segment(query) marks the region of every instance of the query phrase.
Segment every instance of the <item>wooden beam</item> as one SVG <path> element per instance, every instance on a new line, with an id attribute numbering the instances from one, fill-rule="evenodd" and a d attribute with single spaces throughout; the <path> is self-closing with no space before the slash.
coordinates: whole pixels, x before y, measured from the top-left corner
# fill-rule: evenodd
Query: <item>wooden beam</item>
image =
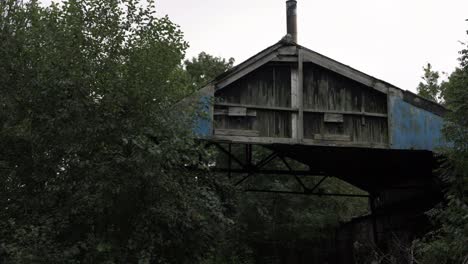
<path id="1" fill-rule="evenodd" d="M 351 136 L 349 135 L 331 134 L 315 134 L 314 137 L 315 140 L 319 140 L 334 141 L 351 141 Z"/>
<path id="2" fill-rule="evenodd" d="M 350 67 L 333 60 L 310 50 L 306 50 L 304 54 L 305 61 L 313 63 L 332 71 L 365 85 L 386 94 L 388 93 L 389 85 L 386 84 L 377 79 L 370 76 L 364 73 L 358 71 Z"/>
<path id="3" fill-rule="evenodd" d="M 268 144 L 297 144 L 297 141 L 293 139 L 289 138 L 284 138 L 262 137 L 258 137 L 238 136 L 215 136 L 208 140 L 212 140 L 222 142 L 230 142 L 234 143 L 251 144 L 270 145 Z"/>
<path id="4" fill-rule="evenodd" d="M 219 109 L 214 109 L 214 115 L 221 116 L 229 116 L 229 110 L 227 109 L 221 109 L 217 108 Z M 257 110 L 247 109 L 246 114 L 246 116 L 251 117 L 256 117 L 257 115 Z"/>
<path id="5" fill-rule="evenodd" d="M 274 52 L 283 46 L 283 44 L 281 43 L 276 43 L 253 56 L 236 66 L 232 69 L 225 73 L 221 74 L 221 79 L 218 79 L 221 81 L 228 78 L 230 76 L 253 64 L 259 60 L 272 52 Z M 214 84 L 216 80 L 212 83 Z"/>
<path id="6" fill-rule="evenodd" d="M 214 141 L 214 142 L 227 143 L 255 144 L 262 145 L 272 145 L 276 144 L 285 145 L 299 145 L 296 139 L 286 138 L 260 137 L 233 136 L 232 136 L 215 136 L 208 138 L 201 138 L 201 140 Z M 310 139 L 305 138 L 300 144 L 300 145 L 311 146 L 343 147 L 361 148 L 384 149 L 388 149 L 388 144 L 368 142 L 327 141 L 320 140 Z"/>
<path id="7" fill-rule="evenodd" d="M 327 123 L 343 123 L 344 121 L 344 116 L 343 114 L 331 113 L 325 113 L 324 116 L 324 122 Z"/>
<path id="8" fill-rule="evenodd" d="M 297 55 L 298 51 L 298 48 L 295 46 L 286 46 L 278 49 L 278 51 L 279 55 L 283 55 L 290 56 Z"/>
<path id="9" fill-rule="evenodd" d="M 309 113 L 320 113 L 327 114 L 325 113 L 333 114 L 352 115 L 358 115 L 374 117 L 378 117 L 385 118 L 389 115 L 385 114 L 377 113 L 364 112 L 350 111 L 341 111 L 331 110 L 311 109 L 304 109 L 304 112 Z"/>
<path id="10" fill-rule="evenodd" d="M 229 75 L 225 78 L 217 83 L 216 88 L 216 90 L 221 89 L 234 82 L 252 72 L 277 57 L 278 53 L 277 51 L 273 51 L 249 65 L 240 69 L 234 73 Z"/>
<path id="11" fill-rule="evenodd" d="M 302 145 L 320 146 L 337 147 L 355 147 L 362 148 L 383 149 L 387 149 L 389 148 L 388 144 L 369 142 L 364 142 L 342 141 L 328 141 L 313 139 L 305 138 Z"/>
<path id="12" fill-rule="evenodd" d="M 227 103 L 216 103 L 215 106 L 232 107 L 244 107 L 250 109 L 266 110 L 283 111 L 294 112 L 298 112 L 298 109 L 296 108 L 280 107 L 270 106 L 250 105 L 241 104 Z"/>
<path id="13" fill-rule="evenodd" d="M 228 110 L 228 115 L 231 116 L 247 116 L 247 108 L 243 107 L 229 107 Z"/>
<path id="14" fill-rule="evenodd" d="M 275 58 L 271 60 L 274 62 L 297 62 L 298 60 L 299 59 L 295 56 L 286 56 L 280 55 Z"/>
<path id="15" fill-rule="evenodd" d="M 257 137 L 260 135 L 259 131 L 253 130 L 249 130 L 231 129 L 216 129 L 214 133 L 216 137 L 217 136 L 240 136 L 253 137 Z"/>

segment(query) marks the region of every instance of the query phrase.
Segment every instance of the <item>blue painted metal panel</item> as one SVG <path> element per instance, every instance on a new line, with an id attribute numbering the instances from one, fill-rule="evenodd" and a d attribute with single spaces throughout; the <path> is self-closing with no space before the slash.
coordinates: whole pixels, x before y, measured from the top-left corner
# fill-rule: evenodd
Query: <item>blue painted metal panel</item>
<path id="1" fill-rule="evenodd" d="M 390 133 L 392 140 L 391 149 L 404 149 L 427 150 L 434 151 L 437 147 L 448 146 L 442 135 L 442 131 L 444 121 L 442 117 L 414 106 L 406 102 L 401 97 L 389 95 L 389 109 Z"/>
<path id="2" fill-rule="evenodd" d="M 211 98 L 213 97 L 209 96 L 205 95 L 205 96 L 200 97 L 199 104 L 199 108 L 197 112 L 197 116 L 195 122 L 194 132 L 196 136 L 201 137 L 207 137 L 212 135 L 212 128 L 213 128 L 210 114 L 211 104 Z"/>

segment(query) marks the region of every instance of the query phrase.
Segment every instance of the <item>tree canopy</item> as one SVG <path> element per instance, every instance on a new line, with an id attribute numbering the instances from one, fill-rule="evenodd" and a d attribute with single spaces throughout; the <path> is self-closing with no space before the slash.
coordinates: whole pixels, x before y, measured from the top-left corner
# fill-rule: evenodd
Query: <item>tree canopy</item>
<path id="1" fill-rule="evenodd" d="M 431 64 L 427 62 L 427 64 L 423 69 L 424 73 L 421 78 L 422 80 L 417 87 L 417 91 L 419 95 L 427 99 L 435 102 L 442 103 L 443 101 L 444 94 L 443 90 L 444 86 L 440 83 L 440 74 L 438 71 L 434 71 Z"/>
<path id="2" fill-rule="evenodd" d="M 216 77 L 222 73 L 232 68 L 235 61 L 233 57 L 228 60 L 223 58 L 210 55 L 205 52 L 201 52 L 197 57 L 190 60 L 185 60 L 184 64 L 187 72 L 190 75 L 192 83 L 199 88 L 204 85 L 211 81 Z"/>
<path id="3" fill-rule="evenodd" d="M 0 2 L 0 207 L 0 263 L 192 263 L 211 252 L 224 226 L 230 224 L 230 219 L 225 217 L 222 202 L 216 193 L 222 188 L 207 174 L 186 170 L 187 165 L 205 166 L 208 153 L 194 142 L 190 133 L 191 115 L 180 111 L 173 113 L 166 110 L 191 90 L 181 64 L 188 46 L 179 28 L 166 17 L 156 17 L 153 0 L 145 4 L 137 0 L 71 0 L 45 7 L 40 6 L 37 1 L 6 0 Z"/>
<path id="4" fill-rule="evenodd" d="M 443 180 L 447 183 L 446 196 L 446 200 L 441 204 L 429 212 L 429 214 L 433 220 L 436 228 L 428 234 L 423 240 L 418 242 L 419 250 L 419 257 L 421 262 L 430 264 L 443 263 L 467 263 L 468 259 L 468 253 L 467 249 L 468 241 L 468 118 L 468 42 L 466 42 L 464 47 L 460 52 L 459 65 L 443 85 L 444 98 L 446 107 L 450 110 L 445 119 L 444 135 L 453 145 L 449 148 L 441 150 L 446 159 L 438 172 Z"/>

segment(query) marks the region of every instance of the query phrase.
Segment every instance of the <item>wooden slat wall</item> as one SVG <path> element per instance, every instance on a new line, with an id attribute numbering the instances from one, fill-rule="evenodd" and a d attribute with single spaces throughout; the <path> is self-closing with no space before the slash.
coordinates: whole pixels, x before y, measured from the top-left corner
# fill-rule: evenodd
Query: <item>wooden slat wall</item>
<path id="1" fill-rule="evenodd" d="M 387 100 L 386 96 L 374 90 L 366 89 L 364 95 L 364 109 L 366 112 L 383 113 L 387 114 Z"/>
<path id="2" fill-rule="evenodd" d="M 315 65 L 308 63 L 304 65 L 304 108 L 322 111 L 353 112 L 361 112 L 381 114 L 387 114 L 387 106 L 386 95 L 346 78 Z M 327 135 L 344 135 L 349 137 L 352 142 L 386 144 L 388 143 L 388 126 L 386 117 L 374 117 L 344 114 L 342 123 L 338 122 L 325 122 L 323 113 L 304 113 L 304 137 L 307 139 L 320 139 L 327 138 Z"/>
<path id="3" fill-rule="evenodd" d="M 362 88 L 359 84 L 327 70 L 309 63 L 304 64 L 304 108 L 307 109 L 332 110 L 343 111 L 361 111 L 361 105 L 362 97 L 361 92 Z"/>
<path id="4" fill-rule="evenodd" d="M 304 63 L 303 76 L 304 140 L 312 139 L 316 142 L 330 143 L 335 141 L 338 145 L 342 143 L 348 146 L 354 143 L 361 145 L 372 144 L 384 145 L 388 144 L 387 102 L 386 95 L 347 78 L 311 63 Z M 282 64 L 275 64 L 267 64 L 215 93 L 217 105 L 215 107 L 214 128 L 221 131 L 217 134 L 228 132 L 232 134 L 251 135 L 268 138 L 292 138 L 293 125 L 292 116 L 298 113 L 298 109 L 291 106 L 291 68 L 293 64 L 286 63 Z M 260 109 L 263 107 L 280 107 L 283 109 Z M 296 109 L 288 111 L 287 107 Z M 256 106 L 261 106 L 257 110 Z"/>
<path id="5" fill-rule="evenodd" d="M 216 93 L 217 100 L 221 102 L 230 103 L 234 103 L 250 105 L 289 107 L 291 106 L 291 71 L 289 65 L 282 66 L 278 65 L 272 66 L 266 65 L 237 81 L 226 88 Z"/>
<path id="6" fill-rule="evenodd" d="M 256 129 L 255 124 L 255 117 L 238 117 L 223 115 L 225 116 L 214 116 L 214 128 L 217 129 L 231 129 L 248 130 L 252 130 Z"/>
<path id="7" fill-rule="evenodd" d="M 256 128 L 260 133 L 260 137 L 274 137 L 287 138 L 291 137 L 291 114 L 287 112 L 266 111 L 262 110 L 261 111 L 257 111 L 257 115 Z"/>
<path id="8" fill-rule="evenodd" d="M 291 70 L 289 64 L 283 65 L 267 65 L 255 71 L 216 93 L 216 102 L 246 105 L 280 107 L 291 107 Z M 215 123 L 215 129 L 225 129 L 254 130 L 259 132 L 260 137 L 271 137 L 286 138 L 291 137 L 291 113 L 271 110 L 256 110 L 256 117 L 237 117 L 222 115 L 214 117 Z M 217 105 L 216 109 L 227 109 Z"/>
<path id="9" fill-rule="evenodd" d="M 388 143 L 388 133 L 387 120 L 386 118 L 370 117 L 366 117 L 364 125 L 361 117 L 355 116 L 349 116 L 345 118 L 346 134 L 351 134 L 352 141 L 366 143 L 377 143 L 384 144 Z"/>
<path id="10" fill-rule="evenodd" d="M 365 143 L 388 144 L 388 130 L 386 120 L 386 118 L 374 117 L 366 117 L 366 122 L 364 126 L 362 123 L 362 118 L 358 116 L 345 116 L 344 123 L 340 124 L 330 123 L 324 123 L 323 120 L 324 114 L 308 113 L 304 113 L 304 137 L 307 139 L 315 139 L 315 134 L 326 135 L 349 135 L 352 142 Z"/>
<path id="11" fill-rule="evenodd" d="M 248 116 L 244 117 L 221 115 L 214 115 L 215 125 L 214 129 L 228 129 L 249 130 L 258 131 L 260 137 L 275 137 L 286 138 L 291 137 L 291 114 L 287 112 L 281 112 L 269 110 L 258 110 L 255 117 Z"/>

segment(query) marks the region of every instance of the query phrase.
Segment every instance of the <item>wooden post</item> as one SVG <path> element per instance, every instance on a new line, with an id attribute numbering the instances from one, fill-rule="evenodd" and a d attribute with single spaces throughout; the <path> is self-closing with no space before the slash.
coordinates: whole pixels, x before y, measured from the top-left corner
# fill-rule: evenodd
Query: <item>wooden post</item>
<path id="1" fill-rule="evenodd" d="M 361 123 L 364 127 L 366 124 L 366 118 L 364 114 L 365 114 L 365 92 L 363 89 L 361 92 Z"/>
<path id="2" fill-rule="evenodd" d="M 303 140 L 304 129 L 303 128 L 304 111 L 303 104 L 303 56 L 302 51 L 299 47 L 297 50 L 298 54 L 298 63 L 297 68 L 293 66 L 291 69 L 291 108 L 298 109 L 298 112 L 292 113 L 292 121 L 291 125 L 292 129 L 292 137 L 297 143 L 301 143 Z"/>
<path id="3" fill-rule="evenodd" d="M 301 48 L 298 48 L 298 90 L 297 97 L 299 112 L 298 120 L 297 125 L 297 137 L 299 142 L 302 142 L 304 137 L 304 109 L 303 104 L 304 106 L 303 94 L 304 88 L 303 81 L 304 77 L 303 70 L 303 53 Z"/>
<path id="4" fill-rule="evenodd" d="M 299 83 L 298 81 L 299 77 L 298 68 L 297 68 L 293 66 L 291 68 L 291 108 L 295 108 L 295 109 L 299 108 L 299 102 L 298 98 L 299 90 Z M 293 139 L 295 139 L 299 140 L 299 132 L 298 130 L 299 116 L 297 112 L 295 112 L 291 114 L 291 135 Z"/>

